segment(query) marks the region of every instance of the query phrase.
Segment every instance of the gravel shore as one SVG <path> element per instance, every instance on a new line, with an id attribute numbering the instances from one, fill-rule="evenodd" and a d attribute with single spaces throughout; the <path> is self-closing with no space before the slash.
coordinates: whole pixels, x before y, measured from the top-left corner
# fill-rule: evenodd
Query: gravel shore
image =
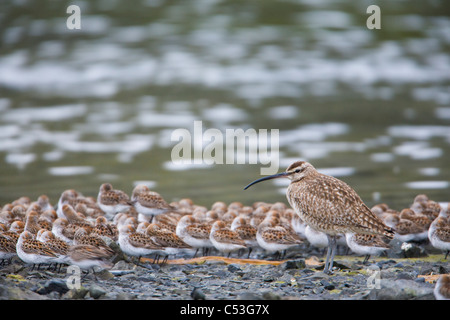
<path id="1" fill-rule="evenodd" d="M 384 257 L 371 258 L 366 266 L 362 264 L 363 258 L 350 255 L 337 256 L 335 260 L 335 269 L 333 275 L 327 275 L 322 272 L 324 258 L 321 253 L 304 245 L 287 253 L 285 260 L 277 261 L 261 252 L 254 254 L 254 259 L 226 258 L 221 256 L 191 259 L 187 257 L 171 261 L 164 265 L 151 264 L 152 259 L 141 259 L 141 267 L 123 259 L 118 260 L 112 269 L 82 274 L 77 283 L 69 267 L 63 266 L 58 272 L 43 266 L 38 270 L 25 265 L 18 259 L 0 269 L 0 299 L 64 300 L 69 299 L 140 300 L 290 300 L 294 299 L 313 300 L 374 300 L 385 299 L 408 300 L 412 299 L 433 300 L 434 283 L 439 275 L 450 272 L 450 267 L 441 252 L 434 250 L 427 244 L 416 244 L 405 246 L 393 239 L 392 247 Z"/>

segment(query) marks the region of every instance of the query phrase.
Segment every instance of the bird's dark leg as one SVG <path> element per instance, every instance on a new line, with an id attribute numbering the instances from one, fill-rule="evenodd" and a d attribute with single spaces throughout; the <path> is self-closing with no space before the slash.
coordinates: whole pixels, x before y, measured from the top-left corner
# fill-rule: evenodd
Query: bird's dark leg
<path id="1" fill-rule="evenodd" d="M 336 238 L 335 236 L 327 235 L 328 241 L 328 248 L 326 260 L 324 268 L 324 273 L 329 274 L 333 273 L 331 272 L 332 269 L 334 258 L 335 253 L 337 244 Z"/>
<path id="2" fill-rule="evenodd" d="M 368 253 L 365 257 L 364 261 L 363 262 L 364 265 L 367 264 L 368 260 L 369 260 L 370 256 Z"/>
<path id="3" fill-rule="evenodd" d="M 450 252 L 450 250 L 447 250 L 445 256 L 445 260 L 446 260 Z"/>
<path id="4" fill-rule="evenodd" d="M 251 258 L 250 257 L 250 253 L 251 254 L 253 248 L 251 247 L 249 247 L 248 250 L 248 254 L 247 259 Z"/>

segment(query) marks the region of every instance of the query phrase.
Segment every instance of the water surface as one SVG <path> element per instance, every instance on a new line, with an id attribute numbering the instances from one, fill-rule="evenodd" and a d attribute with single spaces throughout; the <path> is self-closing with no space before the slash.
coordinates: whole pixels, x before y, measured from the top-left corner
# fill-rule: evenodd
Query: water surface
<path id="1" fill-rule="evenodd" d="M 139 1 L 132 5 L 122 1 L 76 1 L 82 12 L 82 30 L 69 30 L 66 26 L 66 4 L 54 1 L 33 2 L 16 0 L 0 3 L 0 200 L 3 204 L 24 195 L 34 198 L 45 192 L 55 204 L 62 190 L 74 188 L 87 195 L 96 195 L 100 184 L 107 181 L 129 193 L 137 182 L 146 182 L 170 201 L 189 197 L 199 204 L 208 205 L 218 200 L 229 202 L 284 201 L 285 181 L 275 181 L 259 184 L 244 192 L 241 188 L 260 176 L 261 164 L 175 165 L 170 156 L 175 143 L 170 136 L 178 128 L 192 129 L 195 121 L 203 121 L 203 129 L 215 128 L 223 132 L 231 128 L 278 129 L 280 133 L 280 172 L 297 159 L 307 160 L 323 172 L 340 178 L 354 187 L 368 205 L 385 202 L 398 209 L 409 204 L 417 193 L 426 193 L 435 201 L 446 202 L 450 196 L 450 32 L 449 3 L 445 1 L 378 1 L 382 14 L 382 30 L 368 30 L 366 25 L 368 1 L 245 1 Z"/>

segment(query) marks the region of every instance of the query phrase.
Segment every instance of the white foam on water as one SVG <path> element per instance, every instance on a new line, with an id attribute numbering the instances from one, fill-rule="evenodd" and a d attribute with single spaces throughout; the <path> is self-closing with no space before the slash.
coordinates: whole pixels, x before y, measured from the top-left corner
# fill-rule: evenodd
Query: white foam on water
<path id="1" fill-rule="evenodd" d="M 287 120 L 296 118 L 299 114 L 299 107 L 295 106 L 274 106 L 269 109 L 268 114 L 269 118 L 273 119 L 277 119 L 280 120 L 287 119 Z"/>
<path id="2" fill-rule="evenodd" d="M 154 137 L 150 135 L 128 135 L 124 141 L 56 141 L 55 144 L 59 149 L 66 151 L 75 152 L 98 153 L 121 153 L 128 154 L 126 153 L 137 154 L 150 150 L 154 142 Z"/>
<path id="3" fill-rule="evenodd" d="M 145 185 L 149 188 L 151 189 L 156 187 L 157 186 L 157 182 L 152 180 L 135 180 L 137 181 L 133 181 L 133 187 L 136 187 L 138 185 Z"/>
<path id="4" fill-rule="evenodd" d="M 192 163 L 195 161 L 193 160 L 192 159 L 191 163 L 178 163 L 171 161 L 167 161 L 163 163 L 163 168 L 169 171 L 182 171 L 196 169 L 208 169 L 213 167 L 214 165 L 212 164 L 210 165 L 203 162 L 198 164 Z"/>
<path id="5" fill-rule="evenodd" d="M 293 130 L 286 130 L 280 131 L 280 146 L 287 146 L 291 145 L 296 142 L 307 141 L 323 141 L 327 138 L 331 136 L 341 135 L 349 132 L 349 126 L 345 124 L 339 123 L 324 123 L 322 124 L 312 124 L 304 125 Z"/>
<path id="6" fill-rule="evenodd" d="M 147 112 L 138 113 L 140 114 L 137 116 L 136 121 L 140 126 L 147 127 L 167 127 L 184 128 L 188 128 L 192 127 L 195 120 L 198 120 L 198 118 L 191 115 L 167 114 L 161 113 Z"/>
<path id="7" fill-rule="evenodd" d="M 63 158 L 65 154 L 63 151 L 59 150 L 53 150 L 55 151 L 46 152 L 42 154 L 42 159 L 49 162 L 58 161 L 62 159 Z"/>
<path id="8" fill-rule="evenodd" d="M 374 153 L 370 155 L 371 160 L 375 162 L 390 162 L 394 160 L 395 156 L 391 153 L 383 152 L 379 152 L 381 153 Z"/>
<path id="9" fill-rule="evenodd" d="M 57 176 L 67 176 L 86 175 L 91 174 L 95 171 L 93 167 L 89 166 L 63 166 L 59 167 L 52 167 L 48 168 L 48 172 L 50 175 Z"/>
<path id="10" fill-rule="evenodd" d="M 36 160 L 37 156 L 33 153 L 8 153 L 5 157 L 5 162 L 14 165 L 19 169 L 23 169 L 30 163 Z"/>
<path id="11" fill-rule="evenodd" d="M 214 122 L 226 123 L 231 122 L 240 121 L 244 121 L 248 118 L 246 113 L 243 110 L 235 108 L 229 104 L 220 104 L 204 110 L 203 113 L 202 119 L 208 120 Z"/>
<path id="12" fill-rule="evenodd" d="M 345 12 L 322 10 L 318 10 L 314 11 L 309 11 L 298 15 L 298 23 L 299 23 L 313 29 L 318 28 L 343 28 L 348 27 L 352 24 L 353 20 L 351 15 Z"/>
<path id="13" fill-rule="evenodd" d="M 446 120 L 450 119 L 450 107 L 440 107 L 442 108 L 437 108 L 435 111 L 435 115 L 437 118 Z"/>
<path id="14" fill-rule="evenodd" d="M 87 109 L 85 104 L 70 104 L 68 105 L 62 105 L 47 107 L 32 107 L 12 109 L 6 111 L 1 118 L 4 121 L 15 123 L 19 123 L 26 124 L 33 122 L 55 122 L 67 120 L 82 116 L 86 113 Z"/>
<path id="15" fill-rule="evenodd" d="M 20 134 L 21 130 L 20 126 L 12 124 L 13 125 L 0 125 L 0 137 L 1 139 L 8 138 L 16 136 Z"/>
<path id="16" fill-rule="evenodd" d="M 336 167 L 334 168 L 319 168 L 317 169 L 320 173 L 335 177 L 339 177 L 355 175 L 356 169 L 352 167 Z"/>
<path id="17" fill-rule="evenodd" d="M 441 170 L 440 168 L 430 167 L 424 167 L 426 168 L 421 168 L 419 169 L 419 173 L 426 176 L 436 176 L 440 174 Z"/>
<path id="18" fill-rule="evenodd" d="M 450 182 L 446 181 L 411 181 L 413 182 L 409 182 L 405 183 L 405 186 L 410 189 L 444 189 L 449 188 L 450 184 Z"/>
<path id="19" fill-rule="evenodd" d="M 443 154 L 443 150 L 440 148 L 435 148 L 429 147 L 428 143 L 424 141 L 407 141 L 398 146 L 394 147 L 393 150 L 394 154 L 403 156 L 407 156 L 413 159 L 417 160 L 421 160 L 437 158 L 441 157 Z"/>
<path id="20" fill-rule="evenodd" d="M 341 141 L 343 142 L 299 142 L 286 146 L 290 151 L 299 153 L 302 158 L 310 159 L 315 159 L 327 157 L 330 153 L 335 152 L 363 152 L 367 150 L 367 146 L 363 143 L 355 142 L 347 142 Z"/>
<path id="21" fill-rule="evenodd" d="M 388 128 L 388 132 L 391 136 L 407 138 L 412 138 L 418 140 L 426 140 L 430 139 L 434 137 L 441 137 L 450 138 L 450 126 L 434 125 L 398 125 L 396 126 L 392 126 Z"/>

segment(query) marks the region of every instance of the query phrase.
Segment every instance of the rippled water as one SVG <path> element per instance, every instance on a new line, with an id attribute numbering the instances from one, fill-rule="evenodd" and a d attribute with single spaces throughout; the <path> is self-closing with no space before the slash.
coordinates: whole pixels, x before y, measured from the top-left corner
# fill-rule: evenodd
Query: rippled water
<path id="1" fill-rule="evenodd" d="M 147 0 L 131 5 L 124 1 L 77 1 L 82 13 L 81 30 L 69 30 L 66 26 L 66 4 L 49 0 L 36 4 L 31 1 L 17 0 L 0 3 L 0 202 L 5 203 L 23 195 L 35 197 L 46 192 L 54 203 L 64 189 L 74 188 L 87 195 L 96 195 L 99 185 L 106 181 L 130 193 L 136 183 L 146 182 L 170 200 L 188 197 L 201 204 L 208 205 L 215 201 L 284 201 L 285 181 L 266 182 L 243 192 L 242 187 L 260 176 L 260 164 L 209 164 L 176 165 L 171 158 L 171 150 L 178 143 L 170 138 L 175 129 L 184 128 L 192 131 L 195 121 L 202 121 L 204 130 L 217 129 L 224 134 L 227 129 L 279 129 L 280 172 L 297 159 L 309 160 L 322 172 L 339 177 L 354 187 L 368 204 L 386 202 L 394 207 L 409 204 L 417 193 L 426 193 L 434 200 L 445 202 L 450 199 L 450 6 L 448 1 L 380 1 L 382 30 L 368 30 L 366 25 L 368 1 L 242 1 L 225 0 L 165 1 Z"/>

